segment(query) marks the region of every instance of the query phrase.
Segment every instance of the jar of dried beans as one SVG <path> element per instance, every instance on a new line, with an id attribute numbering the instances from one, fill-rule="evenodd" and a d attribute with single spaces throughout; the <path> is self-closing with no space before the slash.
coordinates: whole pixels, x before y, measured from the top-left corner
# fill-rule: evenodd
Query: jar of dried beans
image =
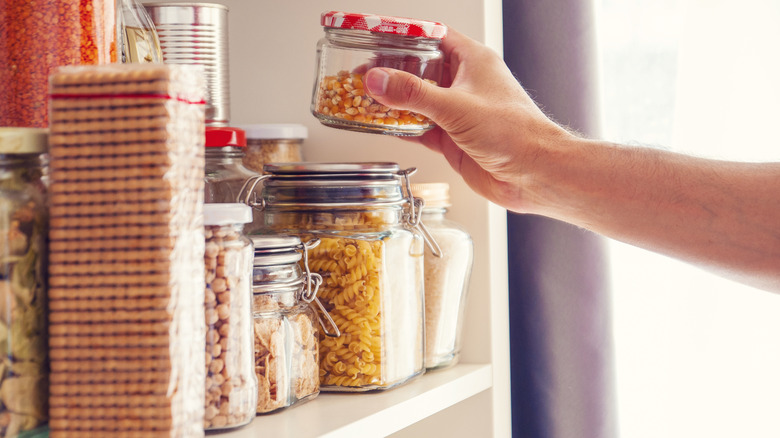
<path id="1" fill-rule="evenodd" d="M 364 92 L 363 75 L 371 67 L 387 67 L 406 71 L 433 83 L 440 83 L 443 67 L 443 56 L 439 48 L 441 40 L 446 36 L 447 28 L 442 23 L 397 17 L 331 11 L 321 14 L 321 22 L 326 36 L 319 41 L 317 48 L 318 69 L 314 86 L 311 111 L 324 125 L 349 130 L 407 136 L 420 135 L 433 127 L 432 122 L 423 115 L 382 106 Z"/>
<path id="2" fill-rule="evenodd" d="M 25 127 L 48 127 L 48 77 L 55 67 L 63 65 L 108 63 L 116 61 L 116 17 L 114 0 L 76 0 L 72 1 L 50 0 L 29 1 L 19 0 L 3 1 L 0 16 L 0 95 L 0 126 Z"/>
<path id="3" fill-rule="evenodd" d="M 254 418 L 257 399 L 257 380 L 254 372 L 253 353 L 251 282 L 253 251 L 252 242 L 242 233 L 243 225 L 251 221 L 251 210 L 244 204 L 204 204 L 204 217 L 206 240 L 204 263 L 206 272 L 205 308 L 206 328 L 206 376 L 205 429 L 210 430 L 232 428 L 247 424 Z"/>
<path id="4" fill-rule="evenodd" d="M 48 419 L 49 380 L 46 276 L 48 216 L 42 155 L 46 150 L 48 137 L 45 130 L 29 128 L 0 128 L 0 349 L 2 356 L 0 363 L 0 437 L 19 437 L 25 432 L 44 427 Z"/>
<path id="5" fill-rule="evenodd" d="M 427 250 L 424 257 L 425 275 L 425 367 L 430 370 L 456 364 L 459 358 L 461 333 L 466 295 L 468 288 L 473 259 L 473 242 L 468 232 L 460 225 L 446 218 L 445 214 L 450 206 L 448 183 L 419 183 L 411 185 L 411 192 L 425 201 L 422 217 L 426 227 L 439 246 L 440 252 L 439 257 Z"/>
<path id="6" fill-rule="evenodd" d="M 303 160 L 302 153 L 302 145 L 309 133 L 305 126 L 297 124 L 255 124 L 253 125 L 242 125 L 241 128 L 245 130 L 247 145 L 243 161 L 246 167 L 256 172 L 261 173 L 265 164 L 270 163 L 280 163 L 299 162 Z"/>
<path id="7" fill-rule="evenodd" d="M 298 235 L 303 241 L 318 237 L 321 243 L 309 252 L 309 265 L 312 271 L 321 275 L 324 280 L 317 296 L 340 331 L 339 337 L 320 336 L 320 384 L 324 391 L 362 391 L 393 388 L 423 372 L 423 239 L 416 230 L 419 225 L 419 200 L 405 195 L 401 185 L 408 184 L 413 169 L 402 170 L 394 163 L 297 163 L 285 165 L 266 165 L 260 207 L 264 209 L 265 229 L 269 232 Z"/>
<path id="8" fill-rule="evenodd" d="M 252 236 L 255 249 L 253 276 L 253 287 L 255 372 L 258 380 L 258 394 L 257 413 L 269 413 L 315 397 L 319 394 L 319 342 L 316 322 L 318 318 L 310 303 L 319 303 L 316 297 L 317 291 L 322 279 L 318 274 L 310 272 L 307 261 L 308 250 L 319 242 L 312 242 L 304 245 L 298 237 L 281 235 Z"/>

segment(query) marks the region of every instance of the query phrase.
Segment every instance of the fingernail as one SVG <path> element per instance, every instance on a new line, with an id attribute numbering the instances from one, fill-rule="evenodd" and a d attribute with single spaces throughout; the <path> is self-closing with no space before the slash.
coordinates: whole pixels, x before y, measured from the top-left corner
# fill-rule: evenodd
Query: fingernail
<path id="1" fill-rule="evenodd" d="M 364 85 L 370 93 L 376 96 L 385 95 L 389 78 L 389 73 L 383 69 L 377 68 L 373 68 L 366 73 Z"/>

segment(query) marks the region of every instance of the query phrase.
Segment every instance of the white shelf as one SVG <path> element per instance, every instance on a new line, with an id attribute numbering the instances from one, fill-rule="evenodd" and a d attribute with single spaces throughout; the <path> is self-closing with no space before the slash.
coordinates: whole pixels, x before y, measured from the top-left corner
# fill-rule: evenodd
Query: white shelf
<path id="1" fill-rule="evenodd" d="M 490 388 L 492 384 L 492 366 L 488 364 L 460 364 L 450 368 L 428 373 L 400 387 L 385 391 L 366 393 L 323 393 L 311 401 L 279 412 L 256 417 L 250 424 L 240 429 L 221 435 L 227 438 L 252 438 L 269 436 L 305 438 L 310 437 L 348 437 L 387 436 Z"/>

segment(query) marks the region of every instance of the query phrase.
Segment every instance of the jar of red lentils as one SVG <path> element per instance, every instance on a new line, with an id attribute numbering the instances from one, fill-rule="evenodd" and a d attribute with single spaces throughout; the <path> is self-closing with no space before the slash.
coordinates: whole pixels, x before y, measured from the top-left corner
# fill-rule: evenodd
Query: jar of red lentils
<path id="1" fill-rule="evenodd" d="M 73 64 L 94 64 L 116 62 L 116 17 L 114 0 L 76 0 L 72 1 L 50 0 L 28 1 L 12 0 L 0 6 L 0 95 L 0 126 L 45 128 L 48 124 L 48 108 L 47 99 L 49 74 L 57 66 Z"/>
<path id="2" fill-rule="evenodd" d="M 443 55 L 439 48 L 441 40 L 446 36 L 447 28 L 442 23 L 405 18 L 356 13 L 331 11 L 321 14 L 321 22 L 326 36 L 318 42 L 317 50 L 318 66 L 311 106 L 312 113 L 326 126 L 356 131 L 404 136 L 418 136 L 435 126 L 425 115 L 389 108 L 378 103 L 363 91 L 363 74 L 372 67 L 386 67 L 406 71 L 433 83 L 440 83 L 443 67 Z"/>

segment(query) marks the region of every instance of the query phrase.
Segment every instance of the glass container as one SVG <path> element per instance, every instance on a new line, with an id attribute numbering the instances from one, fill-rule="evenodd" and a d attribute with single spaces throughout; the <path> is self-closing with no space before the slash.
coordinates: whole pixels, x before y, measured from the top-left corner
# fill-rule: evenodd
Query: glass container
<path id="1" fill-rule="evenodd" d="M 4 0 L 0 9 L 0 85 L 0 126 L 17 127 L 35 127 L 44 128 L 48 126 L 48 96 L 49 76 L 55 67 L 73 64 L 102 64 L 116 61 L 116 21 L 115 2 L 111 0 L 76 0 L 72 1 L 48 0 L 31 1 L 25 0 Z"/>
<path id="2" fill-rule="evenodd" d="M 30 128 L 0 128 L 0 352 L 0 437 L 18 437 L 24 432 L 36 430 L 44 432 L 48 417 L 49 375 L 47 323 L 48 300 L 46 287 L 48 214 L 42 157 L 47 147 L 47 130 Z"/>
<path id="3" fill-rule="evenodd" d="M 322 278 L 308 269 L 308 250 L 319 242 L 315 241 L 304 245 L 298 237 L 282 235 L 259 235 L 252 237 L 255 249 L 253 284 L 255 372 L 259 383 L 257 413 L 270 413 L 316 397 L 320 391 L 319 370 L 319 334 L 317 326 L 318 316 L 310 303 L 318 303 L 316 296 Z"/>
<path id="4" fill-rule="evenodd" d="M 446 213 L 450 207 L 449 188 L 448 183 L 419 183 L 411 185 L 412 193 L 426 201 L 422 213 L 422 218 L 429 232 L 438 244 L 440 251 L 439 256 L 435 256 L 430 250 L 426 250 L 424 259 L 425 273 L 425 367 L 430 370 L 456 364 L 459 358 L 461 335 L 466 298 L 473 261 L 473 242 L 468 232 L 460 225 L 446 218 Z"/>
<path id="5" fill-rule="evenodd" d="M 270 163 L 286 163 L 303 161 L 302 146 L 309 133 L 305 126 L 296 124 L 255 124 L 239 126 L 246 131 L 247 145 L 243 161 L 246 167 L 258 173 L 262 173 L 264 165 Z"/>
<path id="6" fill-rule="evenodd" d="M 363 74 L 372 67 L 385 67 L 403 70 L 433 83 L 440 83 L 443 69 L 443 55 L 439 48 L 441 40 L 445 37 L 447 29 L 442 23 L 405 18 L 331 11 L 321 14 L 321 21 L 325 34 L 317 46 L 317 69 L 310 111 L 326 126 L 364 132 L 409 136 L 420 135 L 434 126 L 430 119 L 421 114 L 389 108 L 378 103 L 364 91 Z"/>
<path id="7" fill-rule="evenodd" d="M 419 200 L 403 195 L 402 184 L 407 183 L 414 169 L 401 171 L 395 163 L 291 163 L 265 166 L 261 202 L 257 207 L 264 210 L 264 232 L 296 235 L 305 241 L 317 237 L 321 243 L 309 252 L 309 267 L 324 278 L 317 296 L 340 331 L 339 337 L 320 336 L 320 383 L 323 391 L 362 391 L 388 389 L 403 383 L 423 372 L 423 240 L 419 232 Z"/>
<path id="8" fill-rule="evenodd" d="M 251 293 L 253 249 L 252 243 L 244 234 L 242 228 L 252 220 L 251 209 L 244 204 L 235 203 L 231 204 L 204 204 L 204 217 L 206 242 L 204 259 L 206 272 L 205 309 L 206 331 L 206 392 L 204 426 L 207 431 L 237 427 L 250 423 L 254 417 L 258 393 L 258 383 L 254 372 Z"/>

